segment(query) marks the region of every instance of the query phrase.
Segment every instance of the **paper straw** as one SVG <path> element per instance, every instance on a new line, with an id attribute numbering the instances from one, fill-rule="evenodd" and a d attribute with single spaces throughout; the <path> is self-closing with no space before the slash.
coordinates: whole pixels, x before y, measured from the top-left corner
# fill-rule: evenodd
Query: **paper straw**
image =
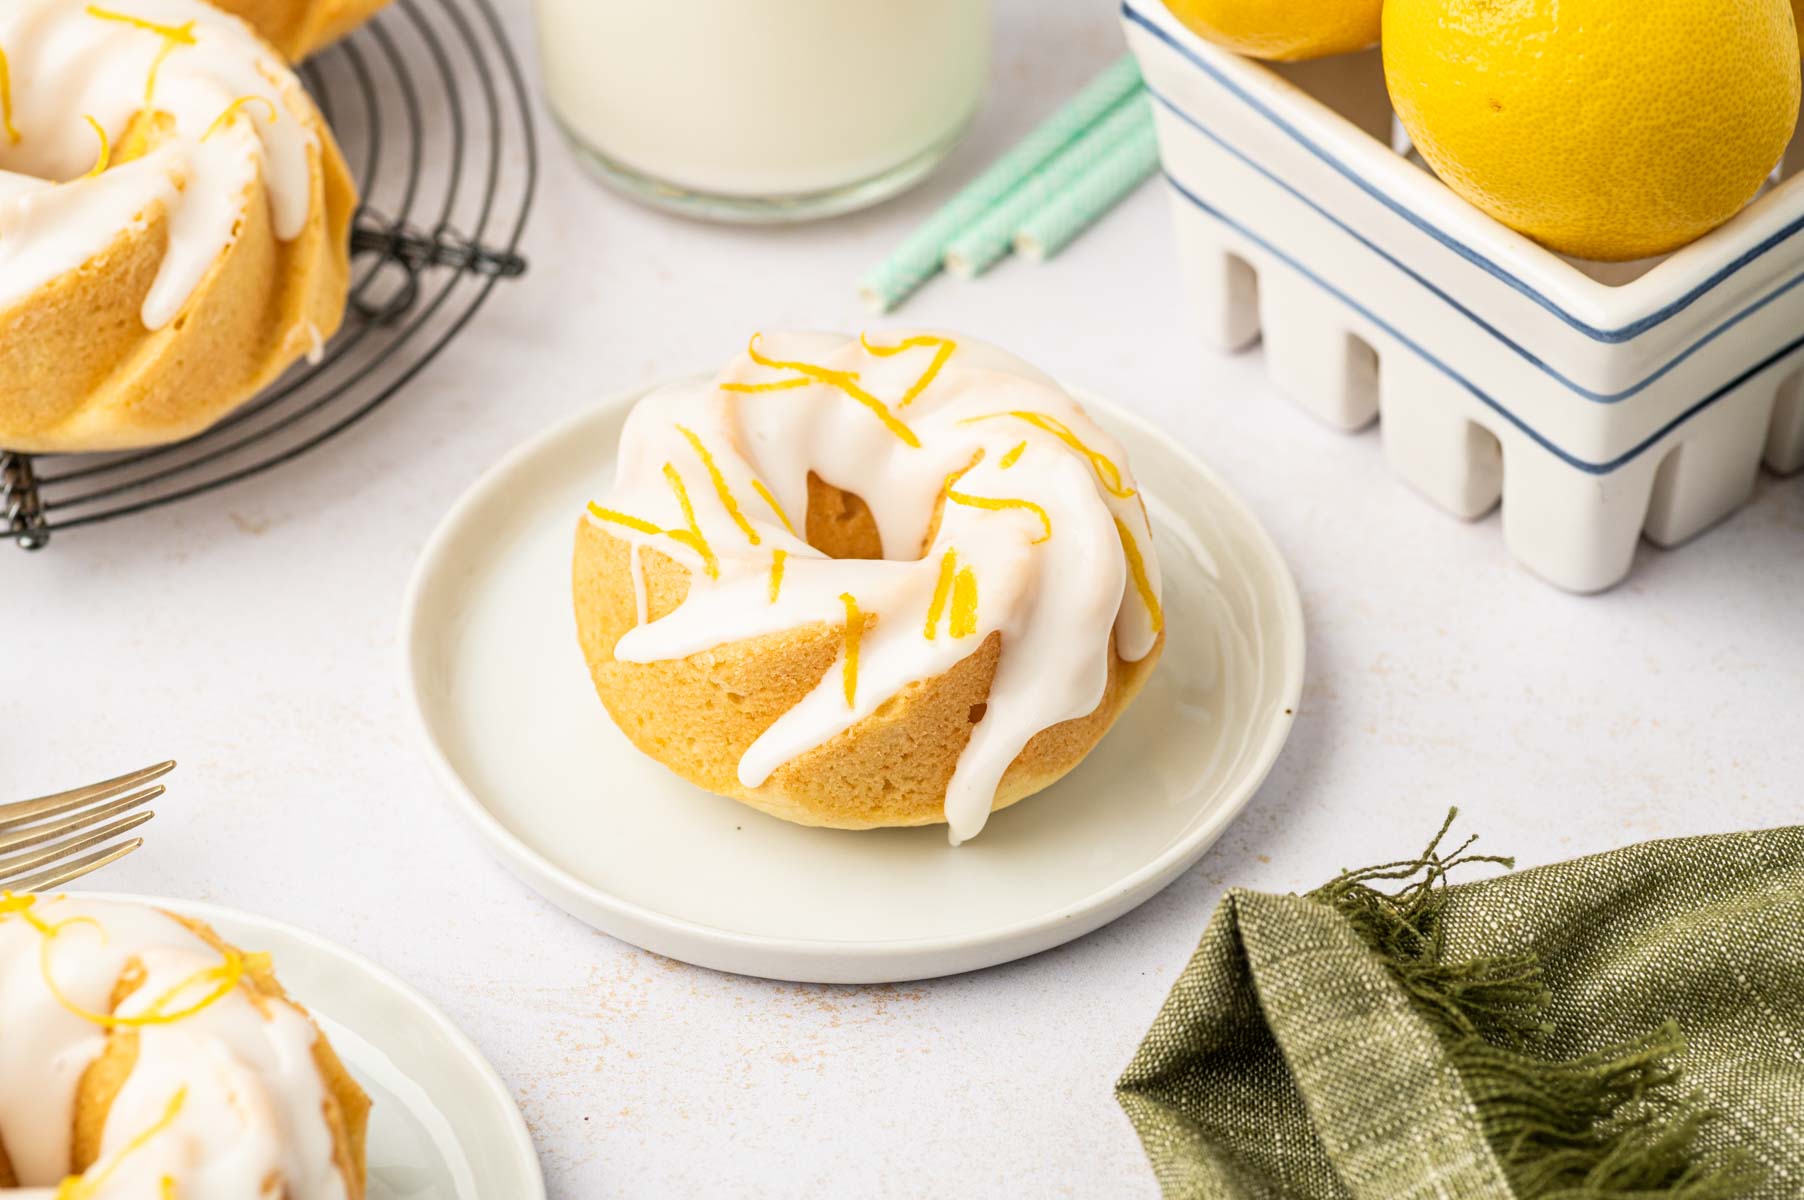
<path id="1" fill-rule="evenodd" d="M 1137 130 L 1150 129 L 1153 118 L 1145 89 L 1136 90 L 1057 155 L 952 241 L 944 256 L 944 266 L 952 275 L 969 279 L 981 274 L 1010 252 L 1016 233 L 1031 216 L 1077 184 L 1114 148 L 1134 135 Z"/>
<path id="2" fill-rule="evenodd" d="M 1138 131 L 1112 149 L 1090 172 L 1023 223 L 1014 240 L 1016 252 L 1035 261 L 1045 261 L 1058 253 L 1076 237 L 1157 171 L 1159 161 L 1157 141 L 1151 126 Z"/>
<path id="3" fill-rule="evenodd" d="M 947 245 L 985 212 L 1140 85 L 1140 72 L 1131 54 L 1117 60 L 938 211 L 860 283 L 860 295 L 873 311 L 888 312 L 940 269 Z"/>

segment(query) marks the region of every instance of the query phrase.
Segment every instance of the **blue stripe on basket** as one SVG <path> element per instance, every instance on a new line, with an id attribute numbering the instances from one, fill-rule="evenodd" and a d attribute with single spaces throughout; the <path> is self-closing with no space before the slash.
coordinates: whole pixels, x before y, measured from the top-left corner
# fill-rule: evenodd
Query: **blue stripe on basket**
<path id="1" fill-rule="evenodd" d="M 1349 168 L 1134 7 L 1132 0 L 1122 0 L 1123 16 L 1178 52 L 1217 83 L 1357 187 L 1446 248 L 1513 289 L 1588 338 L 1605 343 L 1627 342 L 1672 318 L 1732 276 L 1804 229 L 1804 216 L 1794 220 L 1716 271 L 1699 285 L 1662 308 L 1618 329 L 1601 329 L 1574 316 L 1533 287 L 1477 251 L 1435 227 Z"/>
<path id="2" fill-rule="evenodd" d="M 1168 174 L 1164 177 L 1178 194 L 1205 214 L 1217 220 L 1283 262 L 1372 323 L 1513 425 L 1516 429 L 1572 467 L 1592 475 L 1607 475 L 1634 460 L 1698 413 L 1782 359 L 1804 347 L 1804 336 L 1799 337 L 1685 409 L 1640 443 L 1615 458 L 1602 462 L 1593 462 L 1576 457 L 1547 438 L 1436 355 L 1387 322 L 1370 309 L 1256 233 L 1216 209 Z"/>
<path id="3" fill-rule="evenodd" d="M 1533 352 L 1518 343 L 1439 286 L 1231 144 L 1159 92 L 1148 91 L 1161 106 L 1249 168 L 1284 191 L 1423 287 L 1539 370 L 1580 397 L 1602 404 L 1613 404 L 1632 397 L 1645 390 L 1735 326 L 1748 319 L 1804 284 L 1804 273 L 1794 277 L 1724 322 L 1633 386 L 1614 393 L 1597 392 L 1578 384 Z"/>

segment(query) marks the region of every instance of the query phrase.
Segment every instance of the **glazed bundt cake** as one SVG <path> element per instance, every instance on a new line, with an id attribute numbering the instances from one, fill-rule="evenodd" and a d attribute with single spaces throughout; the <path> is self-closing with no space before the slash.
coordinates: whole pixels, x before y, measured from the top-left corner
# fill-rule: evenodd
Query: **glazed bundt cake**
<path id="1" fill-rule="evenodd" d="M 258 391 L 298 357 L 317 351 L 342 319 L 348 283 L 348 227 L 357 197 L 333 137 L 293 73 L 243 23 L 198 0 L 121 0 L 117 7 L 71 0 L 8 0 L 0 12 L 0 447 L 37 452 L 116 449 L 176 440 L 202 430 Z"/>
<path id="2" fill-rule="evenodd" d="M 298 62 L 349 33 L 386 4 L 389 0 L 210 0 L 217 6 L 242 18 L 291 61 Z"/>
<path id="3" fill-rule="evenodd" d="M 181 1200 L 359 1200 L 364 1194 L 364 1142 L 369 1102 L 305 1011 L 286 997 L 265 955 L 247 954 L 227 944 L 204 924 L 134 904 L 8 894 L 0 900 L 0 1187 L 57 1187 L 56 1200 L 175 1197 Z"/>
<path id="4" fill-rule="evenodd" d="M 1159 571 L 1145 508 L 1120 449 L 1063 390 L 1029 366 L 987 345 L 919 332 L 855 340 L 803 333 L 760 338 L 715 380 L 668 387 L 641 399 L 625 422 L 613 492 L 577 525 L 572 588 L 580 640 L 598 694 L 616 723 L 640 749 L 693 783 L 794 822 L 850 828 L 948 823 L 955 843 L 978 833 L 990 814 L 1051 784 L 1088 755 L 1143 684 L 1164 646 Z"/>

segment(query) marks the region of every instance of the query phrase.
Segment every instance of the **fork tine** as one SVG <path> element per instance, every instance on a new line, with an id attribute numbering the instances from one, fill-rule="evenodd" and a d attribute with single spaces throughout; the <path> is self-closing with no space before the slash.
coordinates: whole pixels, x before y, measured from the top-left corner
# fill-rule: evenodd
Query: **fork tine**
<path id="1" fill-rule="evenodd" d="M 127 796 L 63 818 L 24 827 L 10 833 L 0 833 L 0 852 L 10 851 L 51 840 L 87 827 L 159 797 L 165 793 L 165 787 L 159 784 Z"/>
<path id="2" fill-rule="evenodd" d="M 153 811 L 140 811 L 97 829 L 22 854 L 0 859 L 0 882 L 22 873 L 34 871 L 58 860 L 81 852 L 110 838 L 140 826 L 155 816 Z"/>
<path id="3" fill-rule="evenodd" d="M 101 782 L 59 793 L 0 806 L 0 831 L 20 824 L 59 815 L 98 800 L 104 800 L 147 783 L 169 772 L 177 765 L 171 760 Z"/>
<path id="4" fill-rule="evenodd" d="M 133 838 L 126 842 L 107 847 L 66 863 L 59 864 L 40 873 L 15 882 L 10 890 L 21 892 L 37 892 L 53 889 L 121 858 L 142 846 L 143 838 Z"/>

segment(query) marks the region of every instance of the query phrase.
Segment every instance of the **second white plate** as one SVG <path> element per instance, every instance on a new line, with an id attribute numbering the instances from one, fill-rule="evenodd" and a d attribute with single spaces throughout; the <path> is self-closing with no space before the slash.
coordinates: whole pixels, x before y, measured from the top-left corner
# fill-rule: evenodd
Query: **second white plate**
<path id="1" fill-rule="evenodd" d="M 957 973 L 1036 953 L 1089 932 L 1147 899 L 1197 860 L 1263 781 L 1288 734 L 1302 682 L 1304 641 L 1300 605 L 1289 571 L 1260 525 L 1203 465 L 1139 419 L 1089 396 L 1082 403 L 1123 445 L 1148 502 L 1164 576 L 1167 647 L 1144 691 L 1096 750 L 1054 788 L 994 816 L 979 838 L 953 849 L 943 828 L 852 832 L 797 827 L 696 789 L 641 754 L 616 730 L 593 692 L 575 634 L 569 585 L 573 530 L 586 502 L 608 491 L 622 420 L 644 389 L 613 397 L 523 445 L 484 475 L 449 513 L 426 547 L 406 597 L 402 636 L 405 681 L 433 769 L 506 866 L 545 897 L 601 930 L 655 952 L 716 969 L 798 981 L 883 982 Z"/>

